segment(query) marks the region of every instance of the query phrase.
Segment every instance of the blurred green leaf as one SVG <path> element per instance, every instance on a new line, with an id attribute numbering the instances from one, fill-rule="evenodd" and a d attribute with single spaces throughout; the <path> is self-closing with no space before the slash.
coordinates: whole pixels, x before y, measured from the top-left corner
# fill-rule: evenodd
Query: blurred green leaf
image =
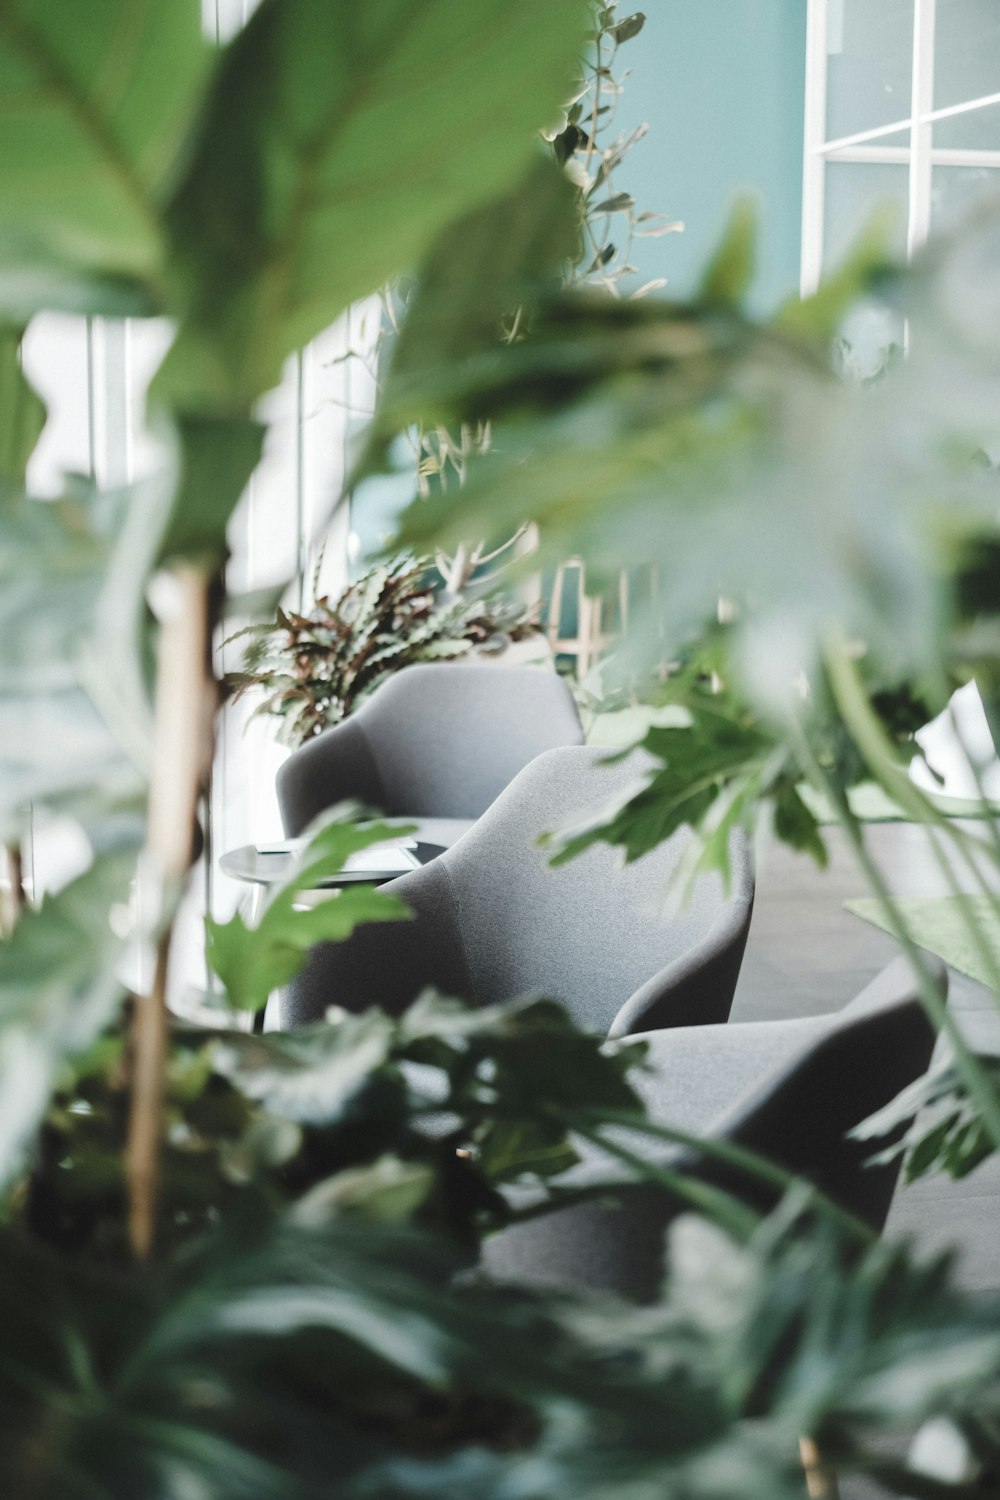
<path id="1" fill-rule="evenodd" d="M 909 1183 L 942 1171 L 957 1180 L 967 1176 L 992 1155 L 995 1149 L 989 1128 L 961 1073 L 951 1063 L 922 1076 L 886 1107 L 851 1131 L 854 1139 L 874 1142 L 907 1126 L 900 1140 L 871 1158 L 875 1162 L 893 1161 L 902 1156 L 904 1180 Z M 1000 1058 L 990 1054 L 979 1054 L 977 1060 L 995 1092 L 1000 1093 Z"/>
<path id="2" fill-rule="evenodd" d="M 477 1166 L 492 1182 L 514 1180 L 525 1174 L 547 1177 L 565 1170 L 577 1159 L 571 1138 L 576 1121 L 600 1111 L 638 1110 L 642 1107 L 626 1075 L 644 1057 L 644 1043 L 609 1044 L 605 1039 L 579 1031 L 559 1004 L 542 998 L 473 1011 L 434 994 L 420 997 L 399 1021 L 401 1055 L 409 1061 L 442 1069 L 447 1085 L 428 1100 L 431 1108 L 456 1118 L 457 1132 L 475 1149 Z"/>
<path id="3" fill-rule="evenodd" d="M 733 208 L 722 239 L 703 276 L 698 293 L 699 299 L 710 305 L 737 309 L 742 305 L 754 275 L 756 254 L 756 227 L 757 213 L 753 200 L 740 199 Z"/>
<path id="4" fill-rule="evenodd" d="M 812 335 L 823 342 L 832 339 L 849 311 L 861 298 L 876 289 L 883 277 L 890 287 L 900 275 L 889 252 L 890 236 L 895 218 L 893 210 L 887 207 L 875 213 L 866 227 L 853 243 L 846 258 L 826 276 L 817 291 L 808 297 L 790 299 L 777 314 L 778 325 L 797 335 Z"/>
<path id="5" fill-rule="evenodd" d="M 23 328 L 0 324 L 0 484 L 18 489 L 23 486 L 26 465 L 44 426 L 46 414 L 45 405 L 24 376 L 20 356 Z"/>
<path id="6" fill-rule="evenodd" d="M 198 0 L 164 0 L 142 7 L 133 0 L 92 0 L 84 7 L 71 0 L 3 0 L 0 10 L 0 92 L 7 103 L 0 124 L 0 311 L 18 320 L 45 306 L 76 312 L 140 315 L 153 310 L 161 290 L 165 242 L 159 217 L 176 178 L 210 53 L 202 37 Z"/>
<path id="7" fill-rule="evenodd" d="M 992 1316 L 982 1317 L 953 1290 L 947 1256 L 920 1264 L 902 1244 L 878 1243 L 857 1260 L 844 1259 L 843 1248 L 828 1223 L 790 1233 L 792 1201 L 762 1225 L 744 1251 L 719 1230 L 700 1219 L 684 1218 L 673 1228 L 666 1312 L 706 1335 L 715 1383 L 745 1413 L 775 1410 L 800 1433 L 812 1433 L 829 1461 L 858 1456 L 868 1435 L 879 1428 L 921 1419 L 938 1403 L 950 1401 L 994 1375 L 1000 1355 L 1000 1333 Z"/>
<path id="8" fill-rule="evenodd" d="M 528 519 L 537 522 L 542 540 L 532 568 L 582 556 L 592 588 L 616 581 L 620 570 L 655 563 L 663 580 L 655 607 L 630 619 L 631 644 L 651 667 L 674 652 L 725 597 L 736 612 L 735 658 L 747 699 L 768 713 L 793 708 L 800 672 L 810 672 L 832 631 L 864 642 L 886 673 L 922 679 L 941 658 L 941 627 L 953 607 L 945 560 L 967 536 L 996 536 L 996 478 L 973 457 L 1000 444 L 1000 379 L 990 341 L 1000 320 L 996 270 L 1000 212 L 984 208 L 963 235 L 941 243 L 883 290 L 911 323 L 910 357 L 867 389 L 842 380 L 812 330 L 790 333 L 783 323 L 754 325 L 723 301 L 684 308 L 652 302 L 613 304 L 576 296 L 557 301 L 524 343 L 429 374 L 409 406 L 386 406 L 380 419 L 383 442 L 408 419 L 448 422 L 493 419 L 492 452 L 474 463 L 462 490 L 415 501 L 405 516 L 400 540 L 424 550 L 472 534 L 506 534 Z"/>
<path id="9" fill-rule="evenodd" d="M 117 1014 L 125 993 L 118 972 L 124 945 L 109 927 L 109 907 L 127 900 L 132 863 L 129 859 L 106 859 L 54 897 L 46 897 L 38 910 L 24 911 L 10 938 L 0 944 L 0 1186 L 23 1168 L 26 1155 L 64 1065 L 93 1044 Z"/>
<path id="10" fill-rule="evenodd" d="M 297 857 L 287 878 L 274 888 L 258 924 L 250 928 L 238 912 L 227 924 L 206 917 L 207 959 L 223 982 L 230 1004 L 241 1009 L 257 1009 L 265 1004 L 270 993 L 292 979 L 301 969 L 312 946 L 324 941 L 343 941 L 358 923 L 404 919 L 409 915 L 401 900 L 368 884 L 348 885 L 308 908 L 296 909 L 297 900 L 343 870 L 349 856 L 373 845 L 405 836 L 413 831 L 412 825 L 375 822 L 359 823 L 341 821 L 342 809 L 334 809 L 328 822 L 310 837 L 308 845 Z"/>
<path id="11" fill-rule="evenodd" d="M 198 412 L 180 412 L 176 418 L 176 439 L 179 450 L 179 472 L 169 520 L 160 547 L 160 560 L 168 562 L 186 556 L 217 564 L 226 555 L 226 527 L 261 456 L 265 430 L 261 422 L 239 415 L 208 415 Z"/>
<path id="12" fill-rule="evenodd" d="M 0 1369 L 0 1475 L 11 1495 L 59 1495 L 219 1493 L 241 1500 L 321 1500 L 336 1474 L 336 1493 L 350 1500 L 573 1498 L 800 1500 L 797 1436 L 813 1431 L 829 1457 L 864 1472 L 892 1467 L 899 1493 L 924 1494 L 918 1480 L 904 1488 L 905 1464 L 866 1450 L 867 1436 L 946 1408 L 953 1413 L 996 1371 L 1000 1350 L 993 1309 L 955 1293 L 943 1262 L 921 1267 L 901 1246 L 880 1246 L 846 1265 L 838 1241 L 814 1228 L 789 1238 L 790 1214 L 781 1212 L 743 1246 L 700 1223 L 681 1219 L 671 1235 L 670 1273 L 661 1304 L 637 1309 L 609 1298 L 493 1286 L 456 1274 L 462 1262 L 422 1235 L 342 1218 L 316 1229 L 297 1222 L 248 1225 L 206 1239 L 167 1269 L 110 1278 L 0 1235 L 0 1312 L 5 1330 L 5 1358 Z M 60 1442 L 38 1443 L 36 1433 L 57 1410 Z"/>
<path id="13" fill-rule="evenodd" d="M 293 1032 L 251 1037 L 240 1035 L 217 1042 L 213 1054 L 213 1067 L 246 1095 L 272 1114 L 301 1123 L 324 1125 L 342 1118 L 393 1056 L 394 1024 L 382 1011 L 371 1010 L 359 1015 L 341 1015 L 331 1022 Z"/>
<path id="14" fill-rule="evenodd" d="M 734 675 L 718 628 L 701 642 L 687 665 L 658 689 L 653 714 L 662 720 L 666 708 L 674 722 L 654 722 L 637 745 L 608 758 L 617 761 L 636 747 L 643 752 L 632 793 L 622 792 L 611 806 L 597 807 L 585 818 L 551 835 L 554 865 L 568 861 L 598 841 L 622 847 L 629 862 L 640 858 L 687 824 L 697 834 L 691 857 L 682 862 L 677 877 L 681 884 L 705 869 L 717 869 L 728 879 L 731 835 L 736 828 L 753 829 L 766 808 L 778 838 L 825 866 L 827 855 L 817 816 L 799 792 L 802 773 L 793 752 L 783 743 L 782 728 L 759 716 L 728 684 Z"/>
<path id="15" fill-rule="evenodd" d="M 15 837 L 27 803 L 70 811 L 88 823 L 126 807 L 134 807 L 142 790 L 152 728 L 144 651 L 147 622 L 144 588 L 163 519 L 163 484 L 154 482 L 99 497 L 85 488 L 63 501 L 43 502 L 12 495 L 0 508 L 0 825 Z"/>
<path id="16" fill-rule="evenodd" d="M 403 1223 L 410 1221 L 433 1188 L 434 1176 L 432 1169 L 424 1163 L 405 1162 L 394 1156 L 381 1156 L 371 1165 L 345 1170 L 319 1184 L 297 1201 L 290 1214 L 291 1222 L 310 1228 L 315 1228 L 342 1214 L 360 1213 L 370 1223 Z"/>
<path id="17" fill-rule="evenodd" d="M 406 312 L 390 365 L 387 400 L 392 401 L 397 387 L 419 381 L 424 370 L 465 356 L 500 340 L 503 319 L 521 310 L 521 324 L 544 286 L 557 283 L 560 263 L 577 255 L 579 232 L 579 195 L 549 156 L 540 155 L 514 189 L 461 217 L 446 229 L 432 247 L 407 302 Z M 480 272 L 487 263 L 491 274 L 485 280 Z"/>
<path id="18" fill-rule="evenodd" d="M 176 279 L 186 310 L 179 339 L 167 360 L 159 387 L 187 407 L 240 408 L 278 381 L 282 360 L 333 321 L 351 302 L 375 289 L 400 268 L 416 264 L 445 223 L 510 184 L 529 158 L 534 134 L 569 86 L 587 11 L 583 0 L 469 0 L 458 10 L 447 0 L 398 0 L 361 8 L 345 0 L 264 0 L 221 58 L 186 177 L 169 214 Z"/>

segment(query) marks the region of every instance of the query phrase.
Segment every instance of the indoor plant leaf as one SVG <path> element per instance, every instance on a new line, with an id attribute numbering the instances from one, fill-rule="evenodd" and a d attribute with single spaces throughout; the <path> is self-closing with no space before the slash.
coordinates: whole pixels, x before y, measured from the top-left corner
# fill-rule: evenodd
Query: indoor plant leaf
<path id="1" fill-rule="evenodd" d="M 321 941 L 342 941 L 359 922 L 403 919 L 409 914 L 400 899 L 373 886 L 360 884 L 343 888 L 310 908 L 296 909 L 297 899 L 343 869 L 350 855 L 382 842 L 400 839 L 413 831 L 412 825 L 343 821 L 343 808 L 331 810 L 319 830 L 313 832 L 285 880 L 275 887 L 257 925 L 250 928 L 238 912 L 225 924 L 206 918 L 208 961 L 222 980 L 230 1003 L 239 1008 L 256 1009 L 265 1004 L 270 993 L 285 984 L 299 972 L 310 948 Z"/>
<path id="2" fill-rule="evenodd" d="M 189 169 L 172 207 L 170 221 L 178 283 L 185 288 L 187 315 L 163 373 L 161 390 L 183 395 L 184 404 L 244 405 L 278 381 L 282 359 L 331 323 L 351 302 L 376 288 L 398 270 L 416 263 L 445 223 L 510 182 L 528 159 L 534 133 L 568 88 L 587 12 L 583 0 L 552 0 L 542 8 L 528 0 L 469 0 L 458 9 L 447 0 L 400 0 L 361 8 L 345 0 L 265 0 L 229 47 L 218 68 Z"/>
<path id="3" fill-rule="evenodd" d="M 939 624 L 949 606 L 941 549 L 958 548 L 963 535 L 995 533 L 997 477 L 971 457 L 1000 440 L 1000 387 L 986 332 L 995 322 L 995 254 L 1000 214 L 984 208 L 974 226 L 888 285 L 884 269 L 872 266 L 884 295 L 892 294 L 914 329 L 911 357 L 867 389 L 843 381 L 809 326 L 754 324 L 727 304 L 706 307 L 565 297 L 537 319 L 533 338 L 430 372 L 407 403 L 383 408 L 381 439 L 408 421 L 494 420 L 493 452 L 474 462 L 462 491 L 419 499 L 405 516 L 401 540 L 412 547 L 449 546 L 462 535 L 511 531 L 530 518 L 540 526 L 541 548 L 531 567 L 581 555 L 596 586 L 627 568 L 654 561 L 670 580 L 652 611 L 631 621 L 632 640 L 655 664 L 713 615 L 720 595 L 736 604 L 737 657 L 747 695 L 766 710 L 794 699 L 798 672 L 811 669 L 832 631 L 865 641 L 878 659 L 902 673 L 923 674 L 938 657 Z M 978 273 L 960 279 L 959 264 Z"/>
<path id="4" fill-rule="evenodd" d="M 125 994 L 118 972 L 124 944 L 112 931 L 108 919 L 109 905 L 127 899 L 131 860 L 108 858 L 53 897 L 45 897 L 39 909 L 24 912 L 9 939 L 0 944 L 0 1185 L 23 1167 L 25 1155 L 64 1064 L 89 1047 L 114 1018 Z"/>
<path id="5" fill-rule="evenodd" d="M 143 788 L 152 725 L 144 657 L 148 620 L 144 589 L 163 519 L 166 485 L 155 479 L 129 490 L 96 495 L 85 486 L 59 502 L 35 502 L 15 493 L 0 508 L 0 754 L 0 825 L 16 834 L 23 810 L 29 802 L 76 812 L 89 822 L 106 810 L 133 803 Z"/>
<path id="6" fill-rule="evenodd" d="M 90 313 L 139 314 L 152 310 L 162 289 L 165 244 L 160 215 L 176 176 L 211 51 L 201 34 L 198 0 L 164 0 L 149 6 L 130 0 L 96 0 L 82 7 L 73 0 L 4 0 L 0 7 L 0 90 L 6 102 L 0 125 L 0 309 L 17 319 L 45 307 Z"/>
<path id="7" fill-rule="evenodd" d="M 23 328 L 0 324 L 0 485 L 9 485 L 17 489 L 23 485 L 26 465 L 44 426 L 46 414 L 45 406 L 24 375 L 20 357 Z"/>
<path id="8" fill-rule="evenodd" d="M 421 266 L 393 351 L 386 387 L 391 392 L 399 382 L 419 380 L 423 368 L 467 356 L 501 337 L 503 318 L 534 302 L 549 281 L 555 282 L 562 263 L 575 255 L 579 236 L 577 192 L 549 157 L 540 155 L 513 190 L 462 216 L 437 239 Z M 486 285 L 477 272 L 488 262 L 492 271 Z"/>

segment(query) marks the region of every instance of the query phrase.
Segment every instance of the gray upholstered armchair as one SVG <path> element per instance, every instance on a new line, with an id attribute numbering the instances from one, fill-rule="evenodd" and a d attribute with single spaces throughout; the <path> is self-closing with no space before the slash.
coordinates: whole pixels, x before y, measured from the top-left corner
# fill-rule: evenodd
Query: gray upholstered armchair
<path id="1" fill-rule="evenodd" d="M 648 1035 L 650 1071 L 635 1080 L 652 1118 L 668 1126 L 746 1147 L 809 1181 L 876 1232 L 883 1228 L 898 1175 L 898 1162 L 871 1168 L 866 1161 L 887 1143 L 854 1141 L 847 1132 L 889 1102 L 928 1067 L 936 1039 L 907 962 L 899 958 L 841 1012 L 811 1018 L 698 1027 Z M 641 1301 L 655 1299 L 664 1270 L 665 1233 L 672 1219 L 689 1207 L 682 1197 L 671 1198 L 658 1188 L 635 1186 L 622 1191 L 617 1205 L 587 1204 L 561 1210 L 498 1233 L 484 1244 L 484 1266 L 495 1277 L 598 1288 Z M 622 1140 L 638 1154 L 729 1190 L 761 1211 L 770 1208 L 781 1194 L 709 1156 L 626 1132 Z M 616 1161 L 585 1146 L 583 1160 L 560 1180 L 567 1189 L 616 1176 Z"/>
<path id="2" fill-rule="evenodd" d="M 297 836 L 321 812 L 341 800 L 356 799 L 387 814 L 436 819 L 471 819 L 479 817 L 513 777 L 539 753 L 557 746 L 581 744 L 582 730 L 572 694 L 563 679 L 543 668 L 457 665 L 437 663 L 406 667 L 382 683 L 349 719 L 302 745 L 280 768 L 277 779 L 278 799 L 286 835 Z"/>
<path id="3" fill-rule="evenodd" d="M 626 866 L 620 850 L 601 844 L 556 870 L 538 843 L 539 835 L 621 796 L 646 768 L 644 757 L 608 765 L 606 752 L 583 746 L 546 751 L 520 773 L 472 828 L 440 858 L 386 885 L 412 908 L 413 921 L 362 926 L 343 944 L 318 946 L 303 974 L 282 997 L 281 1022 L 286 1028 L 318 1020 L 333 1003 L 355 1011 L 374 1004 L 398 1013 L 427 985 L 483 1005 L 534 992 L 562 1000 L 579 1024 L 615 1035 L 653 1028 L 726 1021 L 731 1007 L 751 915 L 754 885 L 749 851 L 743 838 L 734 838 L 731 851 L 732 879 L 728 892 L 716 873 L 700 877 L 688 902 L 666 904 L 665 888 L 693 836 L 685 829 L 643 858 Z"/>

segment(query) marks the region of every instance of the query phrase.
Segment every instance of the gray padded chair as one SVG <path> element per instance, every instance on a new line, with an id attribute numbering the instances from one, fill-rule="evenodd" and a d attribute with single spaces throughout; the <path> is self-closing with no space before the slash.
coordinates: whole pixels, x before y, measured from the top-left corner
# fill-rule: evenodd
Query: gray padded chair
<path id="1" fill-rule="evenodd" d="M 565 681 L 547 669 L 433 663 L 406 667 L 383 682 L 349 719 L 309 741 L 290 756 L 277 773 L 277 794 L 286 836 L 298 836 L 321 811 L 344 799 L 356 799 L 389 815 L 445 819 L 477 819 L 521 769 L 540 753 L 557 746 L 582 744 L 582 730 L 573 697 Z"/>
<path id="2" fill-rule="evenodd" d="M 847 1131 L 889 1102 L 929 1067 L 935 1039 L 906 960 L 896 960 L 841 1012 L 813 1018 L 700 1027 L 649 1035 L 651 1072 L 635 1080 L 652 1118 L 680 1129 L 747 1147 L 805 1178 L 877 1232 L 883 1228 L 898 1175 L 898 1164 L 870 1168 L 865 1162 L 886 1144 L 849 1141 Z M 640 1302 L 655 1299 L 662 1278 L 665 1232 L 674 1217 L 688 1208 L 684 1201 L 647 1187 L 626 1188 L 616 1206 L 578 1205 L 500 1232 L 484 1243 L 483 1265 L 494 1278 L 607 1289 Z M 626 1142 L 638 1154 L 727 1189 L 760 1210 L 770 1209 L 780 1194 L 708 1158 L 633 1134 Z M 616 1176 L 615 1160 L 585 1147 L 582 1161 L 560 1180 L 567 1187 Z"/>
<path id="3" fill-rule="evenodd" d="M 717 874 L 698 878 L 691 899 L 677 910 L 665 910 L 664 887 L 693 837 L 686 828 L 636 863 L 625 865 L 620 851 L 602 843 L 557 870 L 537 844 L 539 835 L 623 795 L 649 763 L 639 755 L 608 766 L 606 751 L 583 746 L 547 751 L 523 770 L 465 835 L 436 860 L 385 885 L 413 910 L 413 921 L 362 926 L 344 943 L 317 947 L 304 973 L 283 996 L 281 1019 L 285 1028 L 317 1021 L 333 1003 L 355 1011 L 374 1004 L 398 1013 L 428 984 L 483 1006 L 533 992 L 562 1000 L 579 1024 L 614 1035 L 658 1027 L 725 1021 L 730 1010 L 750 921 L 754 884 L 746 841 L 734 837 L 731 853 L 732 881 L 727 895 Z"/>

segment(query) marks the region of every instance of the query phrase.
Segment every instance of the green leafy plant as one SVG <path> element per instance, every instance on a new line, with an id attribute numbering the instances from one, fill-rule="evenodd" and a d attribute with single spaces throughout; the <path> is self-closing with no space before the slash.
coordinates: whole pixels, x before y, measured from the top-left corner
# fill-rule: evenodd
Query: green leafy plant
<path id="1" fill-rule="evenodd" d="M 280 740 L 294 747 L 343 720 L 390 674 L 410 665 L 502 651 L 510 642 L 529 638 L 538 632 L 537 610 L 493 595 L 441 602 L 431 580 L 429 559 L 403 558 L 377 565 L 348 585 L 335 602 L 323 595 L 305 612 L 279 609 L 274 622 L 249 626 L 229 639 L 248 639 L 242 669 L 228 678 L 237 698 L 250 691 L 266 695 L 255 711 L 281 719 Z"/>
<path id="2" fill-rule="evenodd" d="M 615 175 L 633 148 L 646 136 L 649 127 L 643 123 L 627 133 L 614 133 L 616 110 L 628 76 L 617 73 L 620 48 L 641 34 L 647 18 L 641 10 L 620 15 L 620 5 L 595 0 L 590 44 L 584 57 L 583 75 L 558 127 L 547 132 L 556 159 L 582 195 L 582 245 L 568 274 L 570 284 L 589 283 L 621 296 L 637 270 L 629 261 L 635 239 L 656 238 L 683 231 L 683 224 L 651 210 L 639 210 L 632 194 L 616 187 Z M 646 295 L 666 285 L 666 277 L 658 277 L 627 293 L 633 297 Z"/>
<path id="3" fill-rule="evenodd" d="M 536 1213 L 566 1202 L 581 1141 L 603 1136 L 611 1163 L 602 1202 L 635 1184 L 616 1131 L 647 1132 L 692 1154 L 710 1149 L 643 1119 L 629 1076 L 641 1051 L 583 1035 L 544 997 L 482 1013 L 426 996 L 402 1016 L 342 1016 L 295 1036 L 249 1036 L 232 1024 L 293 973 L 311 942 L 399 910 L 378 890 L 298 912 L 301 886 L 383 829 L 325 828 L 255 928 L 238 918 L 211 927 L 208 950 L 223 985 L 216 1028 L 176 1025 L 165 1011 L 173 916 L 194 851 L 218 688 L 208 664 L 224 597 L 225 524 L 262 449 L 257 403 L 290 353 L 392 274 L 438 253 L 453 224 L 526 192 L 508 254 L 524 294 L 560 239 L 561 179 L 537 168 L 537 132 L 569 95 L 590 7 L 585 0 L 371 0 L 265 0 L 224 50 L 205 44 L 192 0 L 136 9 L 133 0 L 0 0 L 0 315 L 0 525 L 3 838 L 16 844 L 28 803 L 74 817 L 91 843 L 92 868 L 36 908 L 22 904 L 0 957 L 0 1477 L 16 1500 L 185 1497 L 451 1496 L 798 1500 L 798 1435 L 813 1434 L 833 1464 L 914 1496 L 947 1494 L 880 1443 L 937 1412 L 974 1429 L 983 1472 L 997 1459 L 997 1310 L 955 1292 L 945 1263 L 919 1266 L 906 1248 L 872 1245 L 828 1206 L 763 1163 L 742 1162 L 789 1193 L 764 1221 L 721 1194 L 676 1228 L 662 1297 L 653 1307 L 490 1284 L 473 1271 L 481 1235 L 517 1216 L 510 1183 L 531 1184 Z M 538 292 L 529 338 L 479 350 L 454 323 L 401 344 L 366 461 L 374 464 L 411 420 L 495 421 L 504 438 L 469 476 L 462 535 L 538 519 L 544 548 L 614 568 L 637 553 L 685 560 L 656 629 L 688 639 L 725 591 L 737 610 L 720 715 L 691 682 L 691 741 L 652 741 L 664 769 L 660 828 L 687 812 L 705 826 L 736 779 L 745 801 L 781 797 L 806 829 L 791 777 L 833 753 L 834 793 L 853 753 L 902 796 L 893 737 L 909 706 L 965 668 L 994 680 L 987 558 L 996 527 L 991 476 L 966 462 L 995 412 L 995 338 L 979 298 L 997 264 L 988 224 L 910 278 L 869 257 L 807 305 L 762 328 L 739 305 L 750 250 L 737 225 L 691 308 Z M 149 401 L 169 451 L 161 474 L 114 495 L 83 484 L 45 506 L 24 494 L 23 471 L 41 415 L 18 365 L 18 332 L 38 310 L 102 317 L 168 315 L 178 330 Z M 824 352 L 840 311 L 878 273 L 912 316 L 913 356 L 858 401 L 837 384 Z M 844 734 L 774 706 L 801 666 L 810 685 L 822 671 Z M 926 431 L 904 475 L 877 460 L 898 447 L 915 400 Z M 469 256 L 453 263 L 463 308 L 484 294 L 484 263 Z M 683 1161 L 643 1176 L 686 1203 Z M 854 454 L 887 481 L 876 497 L 853 490 Z M 450 507 L 431 499 L 420 522 L 445 545 Z M 715 801 L 686 795 L 695 744 Z M 138 948 L 151 981 L 127 987 L 123 961 Z M 966 1050 L 957 1059 L 963 1089 L 982 1081 Z M 635 29 L 604 6 L 600 27 Z M 795 662 L 774 650 L 793 631 Z"/>

